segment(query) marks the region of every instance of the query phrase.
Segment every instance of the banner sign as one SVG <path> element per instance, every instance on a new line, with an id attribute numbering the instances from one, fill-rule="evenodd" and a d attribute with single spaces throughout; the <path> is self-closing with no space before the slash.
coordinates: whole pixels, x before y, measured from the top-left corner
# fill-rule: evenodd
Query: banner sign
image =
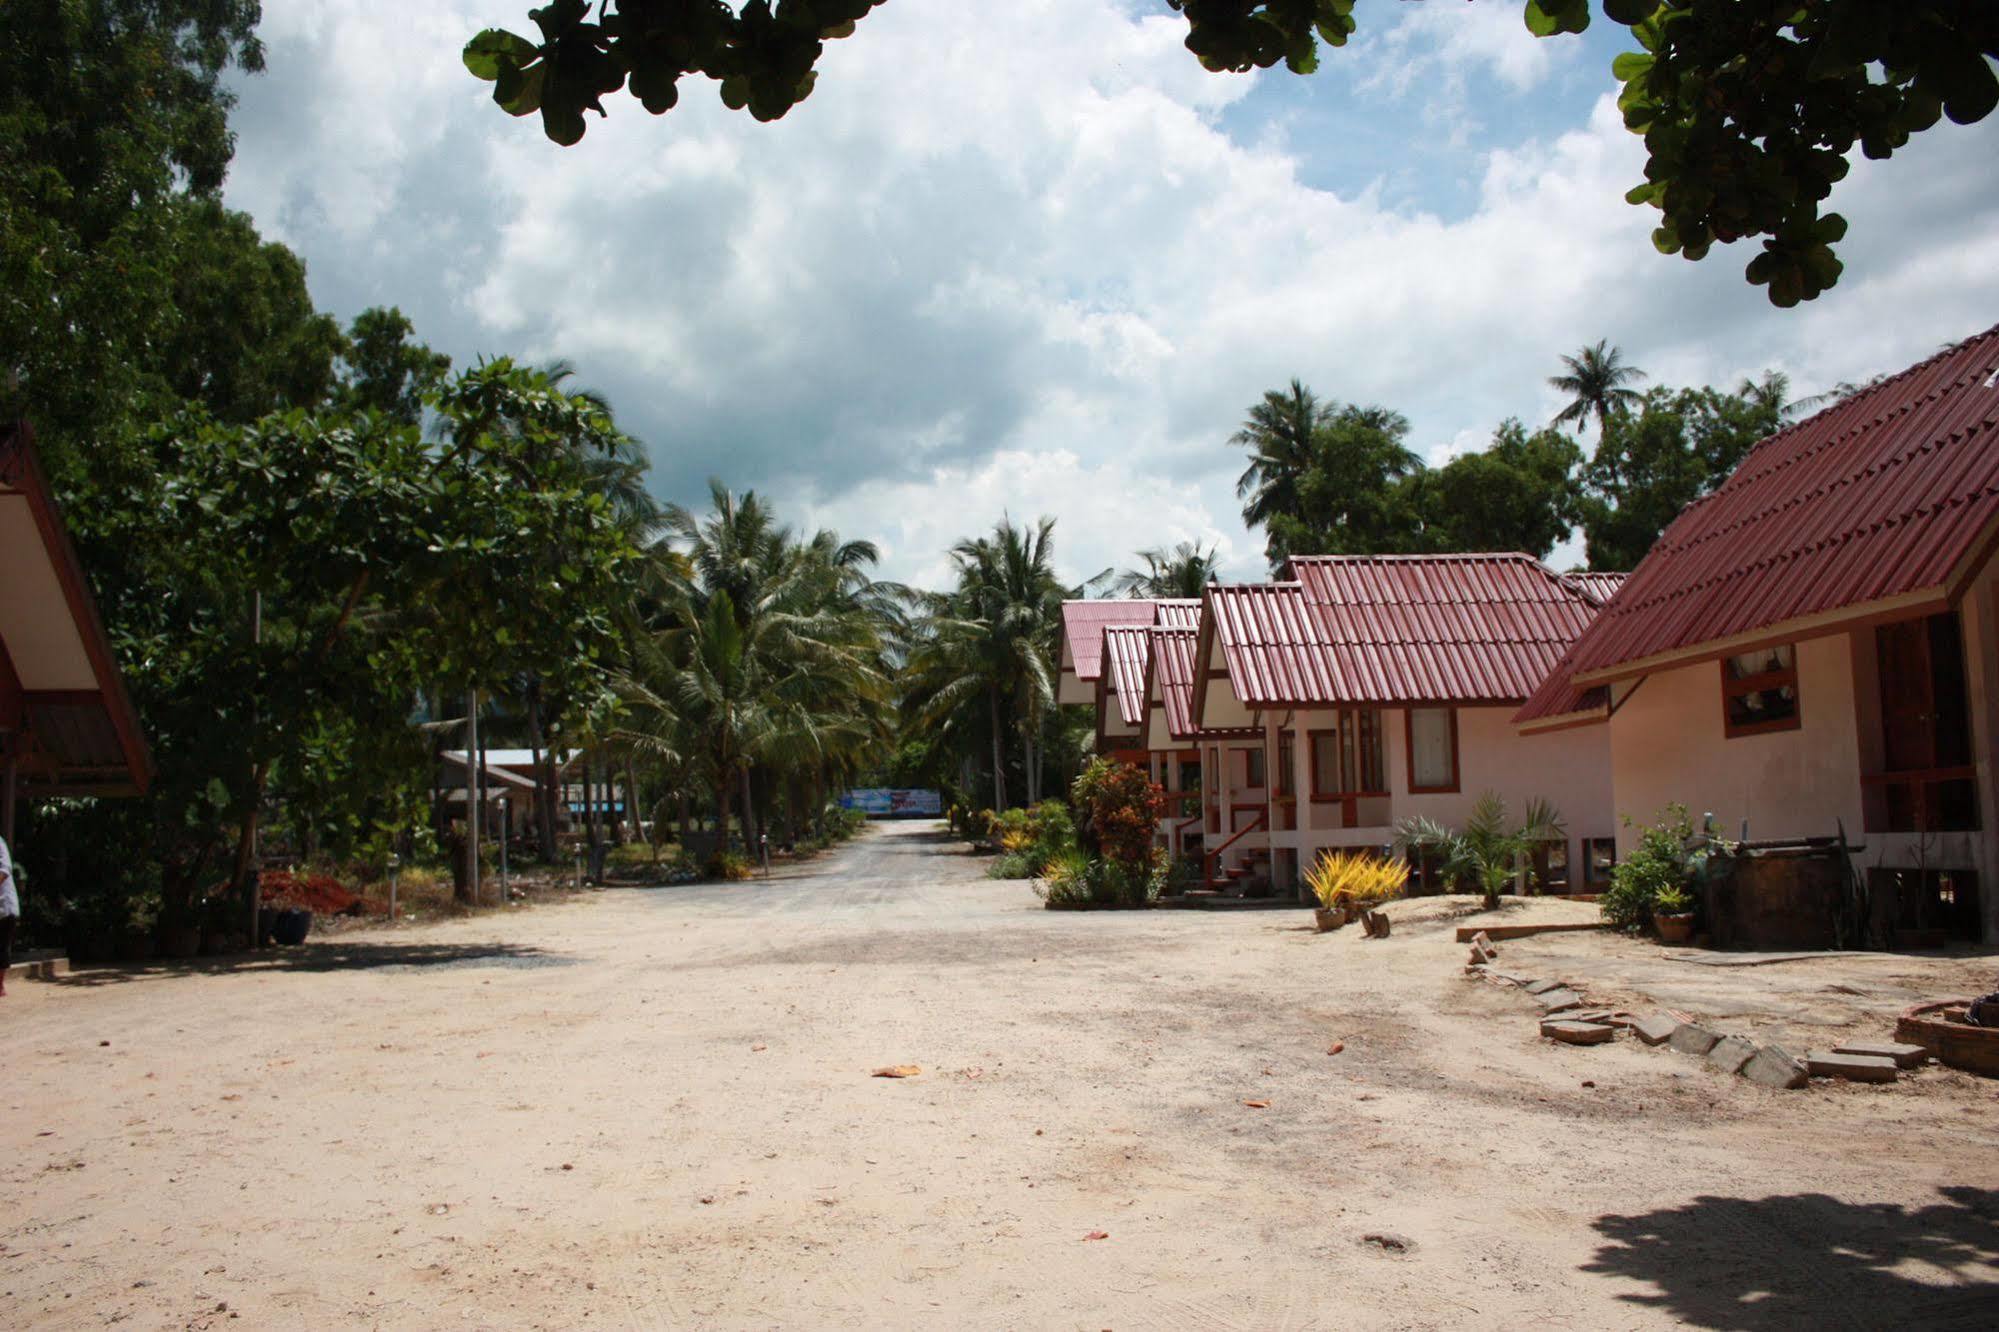
<path id="1" fill-rule="evenodd" d="M 849 790 L 839 797 L 840 807 L 859 810 L 872 817 L 936 817 L 942 814 L 941 793 L 932 789 L 907 789 L 866 788 Z"/>

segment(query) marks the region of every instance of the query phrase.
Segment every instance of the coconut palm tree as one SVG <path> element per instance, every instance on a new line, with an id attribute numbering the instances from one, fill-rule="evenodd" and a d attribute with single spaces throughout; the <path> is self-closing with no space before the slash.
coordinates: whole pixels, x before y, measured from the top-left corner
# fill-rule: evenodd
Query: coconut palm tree
<path id="1" fill-rule="evenodd" d="M 1250 461 L 1236 484 L 1238 498 L 1244 500 L 1243 515 L 1246 526 L 1265 526 L 1277 514 L 1299 515 L 1298 481 L 1312 462 L 1316 436 L 1333 416 L 1333 406 L 1322 402 L 1295 377 L 1286 391 L 1270 390 L 1250 411 L 1241 428 L 1231 438 L 1230 443 L 1250 449 Z"/>
<path id="2" fill-rule="evenodd" d="M 960 541 L 950 553 L 958 578 L 953 591 L 928 595 L 922 600 L 923 623 L 906 668 L 907 706 L 916 725 L 950 742 L 961 744 L 981 730 L 989 747 L 996 810 L 1009 805 L 1006 756 L 1008 735 L 1019 736 L 1027 801 L 1034 804 L 1041 796 L 1042 739 L 1054 701 L 1055 662 L 1060 632 L 1062 599 L 1081 594 L 1104 575 L 1080 587 L 1065 587 L 1053 571 L 1053 518 L 1043 518 L 1030 530 L 1002 518 L 991 535 Z"/>
<path id="3" fill-rule="evenodd" d="M 1218 548 L 1211 547 L 1204 551 L 1197 542 L 1180 542 L 1169 552 L 1162 548 L 1140 551 L 1137 556 L 1146 564 L 1144 569 L 1128 569 L 1118 576 L 1114 585 L 1124 596 L 1137 598 L 1199 598 L 1207 585 L 1215 581 L 1218 569 Z"/>
<path id="4" fill-rule="evenodd" d="M 1580 425 L 1587 420 L 1595 419 L 1601 440 L 1607 431 L 1608 421 L 1613 412 L 1633 407 L 1642 395 L 1630 386 L 1647 378 L 1646 373 L 1624 362 L 1620 349 L 1600 340 L 1596 345 L 1582 348 L 1576 355 L 1560 357 L 1567 372 L 1550 378 L 1547 383 L 1569 396 L 1570 402 L 1553 418 L 1552 426 Z"/>

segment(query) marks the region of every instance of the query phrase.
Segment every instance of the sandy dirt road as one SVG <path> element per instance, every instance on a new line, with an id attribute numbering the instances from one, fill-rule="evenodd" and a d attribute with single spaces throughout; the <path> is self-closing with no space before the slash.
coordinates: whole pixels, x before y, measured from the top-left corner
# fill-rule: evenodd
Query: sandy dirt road
<path id="1" fill-rule="evenodd" d="M 924 826 L 894 826 L 779 882 L 611 892 L 499 917 L 341 937 L 269 961 L 176 971 L 82 973 L 66 983 L 18 984 L 0 1006 L 1 1306 L 10 1325 L 58 1327 L 774 1327 L 1329 1328 L 1446 1326 L 1989 1327 L 1999 1322 L 1999 1087 L 1936 1071 L 1893 1088 L 1770 1093 L 1657 1051 L 1550 1047 L 1518 993 L 1465 979 L 1445 922 L 1410 922 L 1386 942 L 1311 933 L 1308 912 L 1052 914 Z M 868 1076 L 898 1062 L 924 1070 L 903 1082 Z M 1503 960 L 1532 968 L 1534 947 L 1520 943 Z"/>

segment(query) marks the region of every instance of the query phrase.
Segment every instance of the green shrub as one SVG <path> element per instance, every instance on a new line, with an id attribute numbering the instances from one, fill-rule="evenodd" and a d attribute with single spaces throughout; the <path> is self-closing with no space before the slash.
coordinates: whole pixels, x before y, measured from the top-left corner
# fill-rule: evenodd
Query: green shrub
<path id="1" fill-rule="evenodd" d="M 1698 834 L 1684 805 L 1672 804 L 1663 811 L 1657 823 L 1643 827 L 1637 847 L 1612 870 L 1611 883 L 1599 902 L 1603 918 L 1614 928 L 1635 933 L 1648 928 L 1656 912 L 1678 913 L 1692 908 L 1696 899 L 1690 890 L 1704 878 L 1720 869 L 1735 848 L 1714 836 Z"/>
<path id="2" fill-rule="evenodd" d="M 1031 808 L 1015 808 L 990 818 L 990 827 L 1003 852 L 988 874 L 996 878 L 1032 878 L 1041 875 L 1055 860 L 1076 848 L 1076 832 L 1068 808 L 1059 801 L 1045 801 Z"/>
<path id="3" fill-rule="evenodd" d="M 702 869 L 704 877 L 712 880 L 729 881 L 741 881 L 753 878 L 755 865 L 746 855 L 728 850 L 716 850 L 704 863 Z"/>
<path id="4" fill-rule="evenodd" d="M 1079 850 L 1072 850 L 1057 858 L 1048 868 L 1045 880 L 1034 889 L 1049 909 L 1137 909 L 1152 905 L 1159 897 L 1171 872 L 1171 861 L 1162 853 L 1153 853 L 1139 866 L 1129 866 L 1099 857 L 1094 858 Z"/>

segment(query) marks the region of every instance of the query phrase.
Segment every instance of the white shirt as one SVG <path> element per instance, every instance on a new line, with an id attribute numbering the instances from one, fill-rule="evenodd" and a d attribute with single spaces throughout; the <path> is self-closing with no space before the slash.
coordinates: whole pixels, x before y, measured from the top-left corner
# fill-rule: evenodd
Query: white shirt
<path id="1" fill-rule="evenodd" d="M 13 865 L 5 839 L 0 837 L 0 917 L 18 917 L 20 913 L 19 899 L 13 875 Z"/>

